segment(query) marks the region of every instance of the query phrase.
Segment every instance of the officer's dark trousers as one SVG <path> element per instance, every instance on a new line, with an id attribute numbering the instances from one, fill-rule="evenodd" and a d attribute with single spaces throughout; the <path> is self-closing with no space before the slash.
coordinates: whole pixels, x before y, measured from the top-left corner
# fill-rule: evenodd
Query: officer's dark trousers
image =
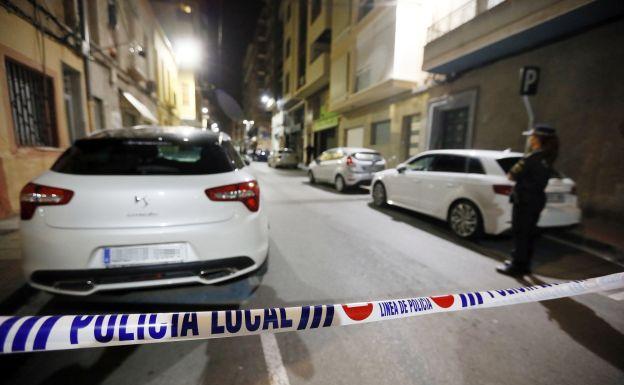
<path id="1" fill-rule="evenodd" d="M 541 212 L 544 207 L 544 202 L 540 199 L 539 201 L 514 203 L 512 214 L 512 231 L 514 246 L 512 253 L 512 264 L 516 267 L 529 269 L 533 253 L 534 245 L 537 234 L 537 224 Z"/>

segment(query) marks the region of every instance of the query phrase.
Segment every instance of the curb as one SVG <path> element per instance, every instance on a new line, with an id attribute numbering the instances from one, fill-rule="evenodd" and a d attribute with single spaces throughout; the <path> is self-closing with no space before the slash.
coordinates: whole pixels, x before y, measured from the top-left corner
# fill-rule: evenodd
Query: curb
<path id="1" fill-rule="evenodd" d="M 580 233 L 573 231 L 557 231 L 544 234 L 545 237 L 557 242 L 572 246 L 599 257 L 605 260 L 618 265 L 624 267 L 624 250 L 621 249 L 613 245 L 587 237 Z"/>

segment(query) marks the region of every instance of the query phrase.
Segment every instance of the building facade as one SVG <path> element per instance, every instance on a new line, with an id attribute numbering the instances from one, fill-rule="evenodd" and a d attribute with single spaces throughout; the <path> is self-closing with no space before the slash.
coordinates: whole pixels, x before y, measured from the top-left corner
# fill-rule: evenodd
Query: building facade
<path id="1" fill-rule="evenodd" d="M 426 5 L 411 1 L 398 1 L 391 3 L 379 1 L 362 1 L 356 2 L 335 0 L 332 20 L 331 75 L 329 91 L 329 109 L 341 116 L 336 135 L 338 144 L 344 146 L 373 148 L 381 152 L 391 167 L 422 150 L 427 93 L 428 75 L 421 70 L 422 52 L 426 35 L 426 27 L 430 10 Z"/>
<path id="2" fill-rule="evenodd" d="M 26 1 L 7 1 L 0 4 L 0 219 L 19 211 L 19 191 L 30 180 L 48 168 L 72 141 L 90 132 L 86 97 L 87 93 L 83 57 L 80 50 L 82 39 L 78 10 L 66 7 L 66 2 L 56 1 L 45 7 Z"/>
<path id="3" fill-rule="evenodd" d="M 437 85 L 429 89 L 426 129 L 426 148 L 467 148 L 524 150 L 525 140 L 521 135 L 530 122 L 520 94 L 519 70 L 525 66 L 535 66 L 541 70 L 537 94 L 529 97 L 536 122 L 546 122 L 557 128 L 562 143 L 556 168 L 576 181 L 579 199 L 585 215 L 596 215 L 621 220 L 624 216 L 624 200 L 620 199 L 624 189 L 624 167 L 608 159 L 617 159 L 624 151 L 624 84 L 613 80 L 624 78 L 624 3 L 608 1 L 564 1 L 546 0 L 538 2 L 508 0 L 489 4 L 478 1 L 467 3 L 472 9 L 460 8 L 433 24 L 429 32 L 429 43 L 425 46 L 423 67 L 437 78 Z"/>

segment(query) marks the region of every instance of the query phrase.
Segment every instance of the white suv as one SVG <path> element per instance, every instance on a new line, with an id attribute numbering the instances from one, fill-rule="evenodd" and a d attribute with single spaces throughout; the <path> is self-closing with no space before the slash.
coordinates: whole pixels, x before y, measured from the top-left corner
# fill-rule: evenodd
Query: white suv
<path id="1" fill-rule="evenodd" d="M 268 223 L 261 204 L 259 186 L 233 147 L 227 135 L 186 127 L 140 127 L 105 131 L 75 142 L 47 172 L 28 183 L 21 191 L 21 234 L 23 253 L 23 268 L 27 279 L 32 286 L 55 293 L 86 295 L 97 291 L 190 283 L 212 284 L 234 278 L 258 269 L 266 261 L 268 249 Z"/>
<path id="2" fill-rule="evenodd" d="M 514 184 L 507 179 L 506 174 L 515 163 L 522 158 L 524 154 L 504 151 L 470 150 L 435 150 L 425 152 L 411 158 L 394 169 L 390 169 L 376 174 L 372 186 L 371 192 L 375 206 L 390 204 L 427 214 L 447 221 L 454 233 L 463 238 L 477 237 L 482 231 L 488 234 L 499 234 L 510 228 L 512 206 L 509 199 Z M 567 226 L 579 223 L 581 215 L 578 205 L 574 182 L 568 178 L 551 178 L 546 189 L 547 203 L 541 214 L 538 226 L 543 227 Z"/>
<path id="3" fill-rule="evenodd" d="M 373 178 L 374 173 L 385 169 L 386 162 L 382 156 L 375 150 L 363 148 L 357 148 L 341 147 L 330 149 L 324 152 L 309 165 L 308 175 L 310 183 L 323 182 L 330 183 L 334 185 L 337 191 L 342 192 L 348 188 L 354 186 L 369 185 Z"/>

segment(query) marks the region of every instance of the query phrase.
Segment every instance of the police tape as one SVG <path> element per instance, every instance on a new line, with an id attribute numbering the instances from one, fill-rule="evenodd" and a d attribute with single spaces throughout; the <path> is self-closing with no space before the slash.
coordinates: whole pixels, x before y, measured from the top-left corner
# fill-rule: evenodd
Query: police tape
<path id="1" fill-rule="evenodd" d="M 2 353 L 27 352 L 99 347 L 203 339 L 316 329 L 396 319 L 436 313 L 505 306 L 515 304 L 541 301 L 624 288 L 624 272 L 606 276 L 562 283 L 542 284 L 534 286 L 435 296 L 419 297 L 346 304 L 268 308 L 264 309 L 138 314 L 23 316 L 0 316 L 0 348 Z"/>

